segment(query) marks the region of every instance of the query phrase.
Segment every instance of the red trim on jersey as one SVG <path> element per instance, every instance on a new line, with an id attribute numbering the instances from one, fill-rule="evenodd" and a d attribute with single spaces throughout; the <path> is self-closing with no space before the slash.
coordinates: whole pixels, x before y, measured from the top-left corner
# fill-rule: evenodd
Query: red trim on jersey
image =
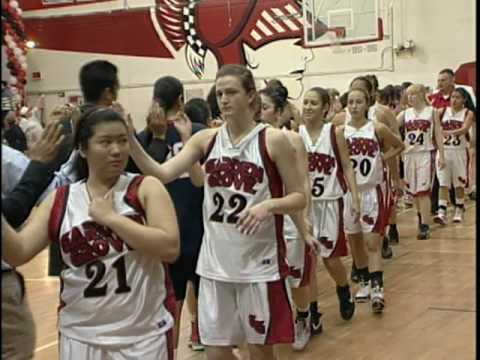
<path id="1" fill-rule="evenodd" d="M 330 135 L 330 139 L 335 157 L 336 158 L 337 168 L 337 178 L 342 189 L 344 193 L 347 191 L 347 186 L 344 173 L 343 172 L 343 168 L 341 158 L 339 152 L 338 146 L 336 140 L 336 136 L 335 132 L 336 128 L 332 123 Z"/>
<path id="2" fill-rule="evenodd" d="M 270 192 L 272 198 L 280 198 L 284 196 L 283 185 L 281 177 L 275 164 L 271 159 L 268 153 L 266 145 L 266 127 L 259 132 L 259 145 L 261 156 L 267 176 Z M 279 271 L 281 278 L 286 278 L 289 274 L 289 268 L 286 261 L 286 243 L 284 239 L 284 233 L 283 229 L 284 223 L 283 217 L 285 216 L 274 214 L 277 248 L 277 252 Z"/>
<path id="3" fill-rule="evenodd" d="M 310 282 L 310 275 L 312 267 L 313 256 L 310 247 L 307 245 L 305 245 L 304 256 L 304 262 L 302 278 L 300 282 L 299 287 L 309 286 Z"/>
<path id="4" fill-rule="evenodd" d="M 138 190 L 140 185 L 145 177 L 144 175 L 138 175 L 133 178 L 128 186 L 127 190 L 124 197 L 124 201 L 133 208 L 145 218 L 146 215 L 142 205 L 138 197 Z"/>
<path id="5" fill-rule="evenodd" d="M 285 280 L 281 279 L 273 282 L 266 283 L 267 289 L 269 308 L 270 320 L 265 341 L 265 345 L 271 345 L 285 343 L 292 343 L 294 340 L 294 328 L 292 308 L 290 303 L 288 294 L 285 283 Z"/>
<path id="6" fill-rule="evenodd" d="M 166 309 L 171 315 L 173 318 L 175 323 L 177 322 L 176 311 L 176 302 L 174 294 L 174 290 L 169 272 L 168 266 L 163 262 L 163 266 L 165 281 L 166 296 L 164 301 L 164 305 Z M 167 331 L 166 335 L 168 356 L 168 360 L 174 360 L 174 355 L 175 345 L 174 336 L 175 324 L 171 329 Z"/>
<path id="7" fill-rule="evenodd" d="M 416 194 L 411 194 L 415 197 L 431 196 L 431 192 L 430 190 L 426 190 L 426 191 L 417 192 Z"/>
<path id="8" fill-rule="evenodd" d="M 466 181 L 465 188 L 467 189 L 469 188 L 470 180 L 470 170 L 469 172 L 470 164 L 470 157 L 468 149 L 469 148 L 465 149 L 467 158 L 466 171 Z"/>
<path id="9" fill-rule="evenodd" d="M 337 240 L 335 246 L 335 248 L 328 258 L 343 257 L 348 255 L 347 241 L 344 230 L 344 203 L 342 198 L 338 198 L 338 207 L 339 211 L 338 220 L 338 225 Z"/>
<path id="10" fill-rule="evenodd" d="M 207 147 L 207 149 L 205 155 L 201 160 L 200 162 L 203 166 L 203 163 L 205 163 L 209 156 L 214 146 L 218 132 L 213 136 L 213 137 L 209 143 Z"/>
<path id="11" fill-rule="evenodd" d="M 387 221 L 388 223 L 388 218 L 386 218 L 386 212 L 384 199 L 384 195 L 380 185 L 377 185 L 376 187 L 378 206 L 378 213 L 377 217 L 376 222 L 372 230 L 373 233 L 377 233 L 383 236 L 384 231 Z"/>
<path id="12" fill-rule="evenodd" d="M 69 191 L 69 186 L 68 185 L 57 188 L 54 199 L 50 214 L 48 225 L 48 230 L 50 241 L 59 243 L 60 231 L 61 224 L 62 224 L 66 209 Z"/>

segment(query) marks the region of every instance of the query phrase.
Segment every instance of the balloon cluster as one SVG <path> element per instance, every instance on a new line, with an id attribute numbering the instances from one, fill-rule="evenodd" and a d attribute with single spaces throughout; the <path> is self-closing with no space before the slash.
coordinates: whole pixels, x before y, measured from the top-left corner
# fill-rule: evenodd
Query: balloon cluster
<path id="1" fill-rule="evenodd" d="M 21 103 L 25 96 L 25 91 L 27 80 L 27 73 L 26 50 L 27 52 L 25 29 L 21 19 L 22 11 L 17 0 L 2 0 L 2 33 L 3 37 L 2 42 L 7 59 L 6 65 L 10 73 L 10 77 L 3 80 L 7 81 L 10 88 L 15 97 L 16 102 Z"/>

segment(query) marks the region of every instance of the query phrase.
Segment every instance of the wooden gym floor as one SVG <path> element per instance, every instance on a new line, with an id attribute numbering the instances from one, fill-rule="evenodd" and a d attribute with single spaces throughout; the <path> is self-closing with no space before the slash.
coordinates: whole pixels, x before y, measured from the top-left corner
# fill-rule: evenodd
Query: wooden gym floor
<path id="1" fill-rule="evenodd" d="M 394 246 L 394 258 L 385 262 L 386 311 L 380 316 L 375 316 L 370 312 L 368 304 L 358 304 L 354 318 L 349 323 L 340 319 L 334 284 L 327 274 L 320 260 L 318 275 L 320 293 L 319 306 L 324 315 L 324 333 L 313 338 L 304 352 L 287 355 L 287 359 L 310 360 L 316 359 L 343 360 L 431 360 L 466 360 L 475 359 L 475 244 L 475 202 L 467 202 L 465 221 L 460 225 L 450 224 L 444 228 L 433 225 L 431 239 L 426 241 L 416 240 L 416 216 L 412 209 L 400 210 L 398 220 L 401 244 Z M 56 311 L 58 303 L 58 279 L 47 276 L 48 252 L 44 251 L 31 262 L 19 269 L 26 277 L 27 292 L 36 324 L 37 338 L 35 360 L 58 360 L 57 348 Z M 177 360 L 204 360 L 204 354 L 192 352 L 187 346 L 189 334 L 189 315 L 184 311 Z M 349 257 L 344 263 L 350 268 L 351 261 Z"/>

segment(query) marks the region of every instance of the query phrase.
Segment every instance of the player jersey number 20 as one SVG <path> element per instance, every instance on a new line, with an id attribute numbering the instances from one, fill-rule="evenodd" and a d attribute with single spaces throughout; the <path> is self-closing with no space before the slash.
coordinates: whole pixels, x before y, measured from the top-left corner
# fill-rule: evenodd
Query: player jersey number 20
<path id="1" fill-rule="evenodd" d="M 359 160 L 352 158 L 350 158 L 354 172 L 359 171 L 360 173 L 363 177 L 367 177 L 369 174 L 372 168 L 372 163 L 370 159 L 366 158 L 364 158 Z"/>

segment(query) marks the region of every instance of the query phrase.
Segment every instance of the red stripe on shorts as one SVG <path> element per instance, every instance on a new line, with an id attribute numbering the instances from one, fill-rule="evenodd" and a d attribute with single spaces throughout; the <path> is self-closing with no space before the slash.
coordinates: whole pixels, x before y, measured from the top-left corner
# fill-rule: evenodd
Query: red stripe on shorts
<path id="1" fill-rule="evenodd" d="M 373 233 L 377 233 L 381 235 L 382 236 L 383 235 L 386 224 L 388 222 L 388 218 L 386 218 L 386 211 L 383 192 L 381 188 L 381 185 L 377 185 L 376 187 L 378 207 L 378 213 L 376 222 L 372 230 Z"/>
<path id="2" fill-rule="evenodd" d="M 269 306 L 270 320 L 266 339 L 265 340 L 265 345 L 271 345 L 285 343 L 293 343 L 294 339 L 294 328 L 292 308 L 289 299 L 286 287 L 285 280 L 281 279 L 276 281 L 267 283 L 267 290 Z"/>
<path id="3" fill-rule="evenodd" d="M 334 251 L 330 254 L 329 258 L 342 257 L 348 255 L 348 251 L 347 247 L 345 234 L 344 229 L 344 215 L 343 217 L 344 210 L 344 206 L 343 199 L 339 197 L 338 202 L 339 213 L 338 216 L 338 226 L 337 239 Z"/>

